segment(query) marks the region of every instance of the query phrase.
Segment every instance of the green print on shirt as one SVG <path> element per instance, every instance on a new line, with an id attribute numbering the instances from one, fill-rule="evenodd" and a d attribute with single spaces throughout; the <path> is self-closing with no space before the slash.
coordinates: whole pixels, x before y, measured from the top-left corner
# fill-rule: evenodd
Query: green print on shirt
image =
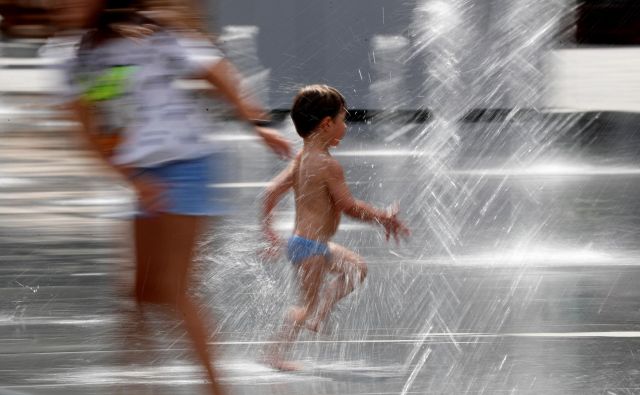
<path id="1" fill-rule="evenodd" d="M 121 96 L 126 92 L 128 79 L 136 69 L 136 66 L 113 66 L 100 75 L 92 82 L 85 80 L 88 86 L 83 97 L 89 101 L 98 101 L 111 100 Z"/>

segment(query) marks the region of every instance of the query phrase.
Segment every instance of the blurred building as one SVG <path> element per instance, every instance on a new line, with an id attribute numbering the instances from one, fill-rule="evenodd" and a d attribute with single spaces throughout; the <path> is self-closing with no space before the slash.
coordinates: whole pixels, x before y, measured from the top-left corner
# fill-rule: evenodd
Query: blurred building
<path id="1" fill-rule="evenodd" d="M 52 25 L 51 14 L 50 10 L 55 0 L 0 0 L 0 15 L 2 19 L 0 23 L 0 27 L 3 37 L 36 38 L 42 38 L 50 36 L 55 30 Z"/>
<path id="2" fill-rule="evenodd" d="M 640 3 L 636 0 L 578 0 L 577 42 L 581 44 L 636 45 L 640 42 Z M 51 25 L 51 9 L 58 3 L 54 0 L 0 0 L 0 14 L 2 18 L 0 30 L 7 37 L 35 38 L 47 37 L 53 33 Z M 209 27 L 213 26 L 213 20 L 226 18 L 227 14 L 236 19 L 236 13 L 244 13 L 250 16 L 255 13 L 247 8 L 248 2 L 237 2 L 209 0 L 204 2 L 209 10 L 208 15 Z M 193 10 L 186 6 L 185 1 L 169 0 L 148 0 L 150 4 L 157 7 L 165 7 L 177 9 L 186 14 L 188 18 L 197 18 Z M 218 15 L 213 8 L 220 8 L 224 15 Z M 232 3 L 244 3 L 236 6 Z"/>
<path id="3" fill-rule="evenodd" d="M 380 72 L 388 47 L 375 46 L 375 37 L 412 37 L 412 11 L 419 0 L 354 0 L 343 2 L 338 7 L 334 2 L 313 0 L 147 0 L 153 7 L 174 9 L 184 16 L 184 24 L 206 25 L 210 31 L 223 32 L 227 26 L 251 26 L 257 33 L 251 36 L 251 44 L 237 44 L 238 53 L 255 55 L 262 70 L 269 70 L 268 89 L 259 89 L 269 107 L 276 109 L 288 108 L 293 94 L 299 85 L 315 82 L 330 83 L 344 92 L 351 107 L 375 109 L 371 101 L 371 87 L 399 79 L 399 72 L 392 67 L 386 80 Z M 466 63 L 462 63 L 460 72 L 482 90 L 492 91 L 477 81 L 502 78 L 502 70 L 497 67 L 477 67 L 478 63 L 492 65 L 492 58 L 500 59 L 518 43 L 496 45 L 499 38 L 530 30 L 519 28 L 518 23 L 527 29 L 538 22 L 544 26 L 548 18 L 540 16 L 538 21 L 531 21 L 530 15 L 538 15 L 534 9 L 540 8 L 539 4 L 564 4 L 575 13 L 568 17 L 570 28 L 557 31 L 564 36 L 552 48 L 601 45 L 611 46 L 636 45 L 640 43 L 640 0 L 520 0 L 470 0 L 468 23 L 464 28 L 474 43 L 465 53 Z M 4 57 L 13 58 L 36 56 L 38 41 L 21 40 L 19 51 L 9 49 L 18 47 L 13 39 L 43 38 L 53 34 L 52 22 L 56 13 L 51 11 L 62 3 L 72 11 L 72 5 L 83 0 L 0 0 L 0 34 L 4 42 L 14 46 L 0 48 Z M 387 106 L 412 110 L 420 105 L 418 88 L 424 84 L 423 65 L 407 62 L 402 71 L 406 86 L 395 91 L 403 95 Z M 221 43 L 233 56 L 228 36 L 221 34 Z M 204 11 L 194 12 L 197 7 L 188 8 L 187 4 L 199 4 Z M 526 55 L 525 60 L 536 60 L 538 56 Z M 478 103 L 483 107 L 492 107 L 496 104 Z M 521 15 L 520 20 L 514 21 L 513 15 Z M 493 71 L 501 75 L 486 76 Z M 390 97 L 386 88 L 385 100 Z M 409 44 L 407 51 L 414 50 Z"/>
<path id="4" fill-rule="evenodd" d="M 636 0 L 584 0 L 579 3 L 576 36 L 576 40 L 579 44 L 592 45 L 640 45 L 640 3 Z"/>

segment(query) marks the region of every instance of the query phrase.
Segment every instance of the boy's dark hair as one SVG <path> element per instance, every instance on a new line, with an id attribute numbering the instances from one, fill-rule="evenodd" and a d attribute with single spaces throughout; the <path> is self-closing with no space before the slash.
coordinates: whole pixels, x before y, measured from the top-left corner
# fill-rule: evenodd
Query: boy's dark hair
<path id="1" fill-rule="evenodd" d="M 346 107 L 346 101 L 340 92 L 335 88 L 325 85 L 308 85 L 301 89 L 296 96 L 291 111 L 291 116 L 297 132 L 303 138 L 308 137 L 326 116 L 333 118 L 339 114 L 342 109 Z"/>

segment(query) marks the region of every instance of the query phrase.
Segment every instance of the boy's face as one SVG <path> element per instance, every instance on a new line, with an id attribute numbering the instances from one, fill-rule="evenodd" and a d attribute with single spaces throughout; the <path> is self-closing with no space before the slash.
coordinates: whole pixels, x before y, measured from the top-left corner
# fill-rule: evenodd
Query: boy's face
<path id="1" fill-rule="evenodd" d="M 330 134 L 331 139 L 330 146 L 338 146 L 346 133 L 346 125 L 345 120 L 347 111 L 343 108 L 337 116 L 331 119 L 330 126 L 327 132 Z"/>

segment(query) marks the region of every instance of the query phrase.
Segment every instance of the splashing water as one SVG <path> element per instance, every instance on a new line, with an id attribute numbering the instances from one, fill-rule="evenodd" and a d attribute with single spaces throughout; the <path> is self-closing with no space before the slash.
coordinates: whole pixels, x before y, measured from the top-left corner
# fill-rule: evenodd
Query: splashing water
<path id="1" fill-rule="evenodd" d="M 460 358 L 462 346 L 455 334 L 472 331 L 494 333 L 503 329 L 512 313 L 513 303 L 523 280 L 522 272 L 488 305 L 473 303 L 483 289 L 482 281 L 468 281 L 465 264 L 480 256 L 483 267 L 491 268 L 490 256 L 500 256 L 502 266 L 508 258 L 491 251 L 520 251 L 507 256 L 528 256 L 525 251 L 554 237 L 546 232 L 554 212 L 539 206 L 539 186 L 523 183 L 517 176 L 556 157 L 561 136 L 581 122 L 581 115 L 548 113 L 543 110 L 545 91 L 545 57 L 558 39 L 571 7 L 563 0 L 547 0 L 535 2 L 494 0 L 485 19 L 477 16 L 478 3 L 472 0 L 418 0 L 409 36 L 375 37 L 372 46 L 376 60 L 371 77 L 370 104 L 385 113 L 412 106 L 430 112 L 430 121 L 420 125 L 394 124 L 394 118 L 377 117 L 374 122 L 375 134 L 384 136 L 385 149 L 401 148 L 414 154 L 394 161 L 387 169 L 375 168 L 364 155 L 351 164 L 343 162 L 349 179 L 349 166 L 370 166 L 369 175 L 386 174 L 387 178 L 401 177 L 401 183 L 385 185 L 384 199 L 399 197 L 402 217 L 407 219 L 414 233 L 408 246 L 377 248 L 382 238 L 360 230 L 341 234 L 339 242 L 349 247 L 366 246 L 363 252 L 371 270 L 365 286 L 340 304 L 331 325 L 335 330 L 321 343 L 304 334 L 295 355 L 306 359 L 353 360 L 362 355 L 384 355 L 386 363 L 401 366 L 406 377 L 401 392 L 408 393 L 423 385 L 433 392 L 462 391 L 469 388 L 472 380 L 458 383 L 423 374 L 433 357 L 453 370 L 464 371 L 477 361 Z M 237 256 L 254 256 L 258 228 L 244 229 L 237 223 L 218 230 L 215 238 L 224 239 L 219 249 L 211 239 L 203 255 L 217 261 L 216 269 L 206 282 L 228 314 L 221 316 L 221 327 L 247 342 L 247 353 L 255 356 L 256 348 L 248 343 L 267 339 L 276 329 L 295 290 L 290 269 L 282 264 L 265 268 L 256 257 L 239 262 Z M 415 97 L 406 96 L 405 64 L 421 64 L 423 84 Z M 356 183 L 356 197 L 377 201 L 379 185 L 369 180 L 350 180 Z M 408 347 L 399 350 L 375 341 L 389 337 L 411 340 Z M 441 334 L 449 340 L 445 349 L 430 346 L 431 334 Z M 497 364 L 486 369 L 501 369 L 504 362 Z M 291 200 L 282 205 L 290 211 Z M 439 265 L 450 266 L 447 270 L 437 269 Z"/>
<path id="2" fill-rule="evenodd" d="M 541 109 L 545 95 L 545 58 L 554 45 L 571 8 L 567 2 L 550 0 L 536 2 L 518 1 L 495 1 L 491 3 L 488 27 L 480 24 L 476 10 L 478 3 L 470 0 L 425 0 L 416 5 L 412 30 L 412 59 L 423 64 L 425 82 L 419 95 L 423 100 L 419 107 L 431 110 L 432 121 L 417 132 L 410 145 L 419 153 L 404 166 L 413 169 L 411 186 L 403 191 L 409 202 L 405 207 L 406 216 L 411 219 L 418 256 L 444 256 L 441 261 L 454 263 L 467 254 L 513 249 L 522 253 L 550 236 L 545 233 L 551 213 L 538 205 L 537 190 L 511 177 L 505 169 L 528 168 L 554 157 L 559 138 L 580 121 L 580 114 L 548 114 Z M 460 286 L 466 279 L 458 273 L 447 273 L 428 277 L 423 291 L 415 294 L 411 309 L 413 320 L 409 326 L 426 336 L 433 331 L 445 334 L 467 331 L 468 326 L 493 333 L 501 330 L 511 314 L 511 302 L 522 278 L 522 271 L 510 285 L 511 291 L 497 303 L 482 307 L 484 311 L 474 311 L 471 307 L 481 288 Z M 405 362 L 408 377 L 402 392 L 407 392 L 433 350 L 423 338 L 415 343 Z M 461 349 L 452 335 L 449 347 L 441 350 L 439 360 L 454 369 L 463 369 L 469 362 L 460 357 Z M 469 388 L 472 379 L 464 383 L 449 382 L 440 378 L 427 378 L 426 389 L 437 392 L 461 391 Z M 471 171 L 484 168 L 498 169 L 502 176 L 489 177 Z"/>
<path id="3" fill-rule="evenodd" d="M 270 70 L 266 68 L 261 64 L 258 53 L 258 44 L 257 40 L 260 29 L 256 26 L 233 26 L 225 26 L 219 39 L 226 54 L 232 61 L 234 65 L 238 68 L 243 78 L 241 85 L 245 95 L 251 93 L 258 102 L 266 106 L 269 104 L 269 86 Z"/>

